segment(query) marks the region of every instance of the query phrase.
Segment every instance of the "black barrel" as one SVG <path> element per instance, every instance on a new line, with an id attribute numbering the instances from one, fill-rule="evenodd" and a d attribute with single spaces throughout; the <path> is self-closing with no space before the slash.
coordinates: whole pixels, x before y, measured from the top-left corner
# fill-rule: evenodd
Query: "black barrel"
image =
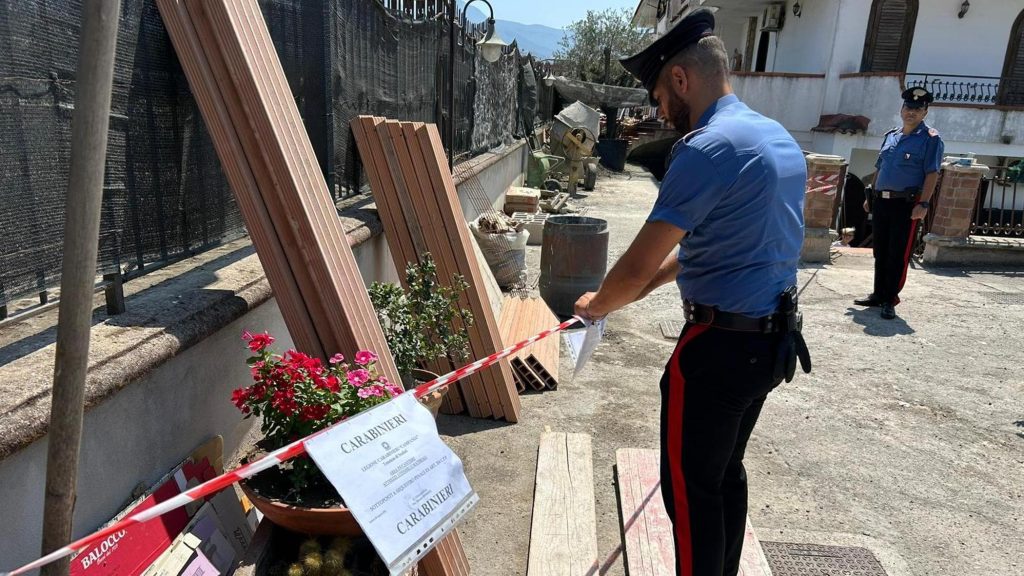
<path id="1" fill-rule="evenodd" d="M 546 220 L 543 237 L 539 286 L 541 296 L 555 314 L 565 317 L 573 316 L 575 301 L 585 292 L 597 290 L 607 273 L 608 249 L 608 228 L 606 220 L 580 216 L 553 216 Z"/>

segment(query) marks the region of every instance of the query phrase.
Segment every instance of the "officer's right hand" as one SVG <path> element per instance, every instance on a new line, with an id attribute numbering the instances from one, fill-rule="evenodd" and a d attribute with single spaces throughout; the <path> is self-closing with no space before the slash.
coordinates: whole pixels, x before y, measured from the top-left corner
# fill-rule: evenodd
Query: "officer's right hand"
<path id="1" fill-rule="evenodd" d="M 866 198 L 863 204 L 863 208 L 865 212 L 870 212 L 870 208 L 867 200 Z"/>

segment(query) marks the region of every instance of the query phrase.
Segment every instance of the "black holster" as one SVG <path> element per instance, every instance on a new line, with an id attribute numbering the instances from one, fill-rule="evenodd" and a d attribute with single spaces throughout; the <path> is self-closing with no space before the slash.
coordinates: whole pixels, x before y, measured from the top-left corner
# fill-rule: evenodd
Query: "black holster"
<path id="1" fill-rule="evenodd" d="M 798 308 L 798 294 L 796 286 L 791 286 L 784 291 L 780 297 L 779 315 L 781 318 L 782 332 L 775 364 L 775 379 L 780 381 L 791 382 L 795 373 L 796 365 L 798 358 L 802 369 L 806 373 L 810 373 L 812 368 L 811 358 L 805 341 L 802 335 L 802 314 Z"/>

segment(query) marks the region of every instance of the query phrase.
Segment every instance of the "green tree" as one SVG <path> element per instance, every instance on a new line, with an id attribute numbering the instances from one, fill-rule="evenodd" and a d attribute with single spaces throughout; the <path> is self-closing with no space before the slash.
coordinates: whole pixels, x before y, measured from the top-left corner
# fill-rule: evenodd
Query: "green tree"
<path id="1" fill-rule="evenodd" d="M 607 84 L 623 86 L 635 86 L 637 81 L 618 63 L 618 59 L 633 55 L 648 45 L 653 39 L 648 31 L 636 29 L 631 24 L 632 10 L 623 8 L 600 11 L 588 11 L 585 18 L 574 22 L 568 26 L 567 31 L 554 55 L 555 59 L 565 61 L 557 68 L 568 77 L 591 82 L 604 83 L 605 49 L 610 49 L 610 61 Z"/>

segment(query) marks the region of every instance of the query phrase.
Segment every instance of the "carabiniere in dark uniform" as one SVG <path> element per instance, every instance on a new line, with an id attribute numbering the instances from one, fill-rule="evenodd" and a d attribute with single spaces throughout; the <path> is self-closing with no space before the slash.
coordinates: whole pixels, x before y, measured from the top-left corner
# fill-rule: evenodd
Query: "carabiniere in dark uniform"
<path id="1" fill-rule="evenodd" d="M 893 128 L 885 134 L 877 161 L 874 187 L 865 204 L 872 214 L 873 250 L 875 262 L 874 291 L 868 296 L 854 301 L 855 305 L 881 307 L 881 317 L 887 319 L 895 318 L 895 307 L 900 301 L 899 294 L 904 286 L 918 222 L 928 213 L 944 151 L 944 144 L 937 131 L 923 123 L 933 97 L 927 90 L 918 87 L 908 89 L 901 94 L 904 102 L 901 112 L 903 126 Z"/>

